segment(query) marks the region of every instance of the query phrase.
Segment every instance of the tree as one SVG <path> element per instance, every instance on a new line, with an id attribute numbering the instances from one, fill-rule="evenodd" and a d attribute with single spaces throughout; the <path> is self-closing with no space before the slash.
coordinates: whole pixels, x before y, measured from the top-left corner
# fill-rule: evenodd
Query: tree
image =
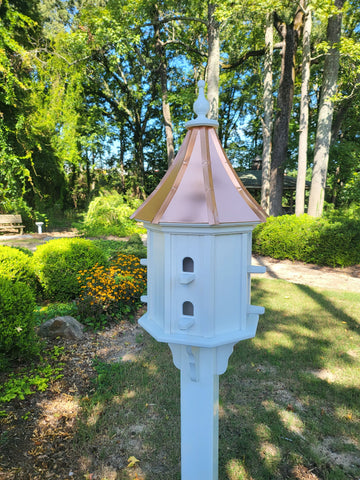
<path id="1" fill-rule="evenodd" d="M 274 1 L 269 3 L 259 0 L 249 7 L 251 15 L 248 21 L 252 25 L 257 20 L 252 31 L 258 30 L 259 25 L 264 26 L 266 18 L 271 12 L 275 28 L 282 42 L 273 44 L 273 50 L 281 48 L 281 57 L 280 76 L 276 71 L 269 50 L 264 62 L 264 73 L 268 79 L 264 85 L 264 111 L 266 108 L 266 120 L 264 114 L 263 125 L 263 156 L 265 161 L 263 165 L 263 182 L 262 203 L 265 209 L 272 215 L 279 215 L 282 210 L 283 178 L 285 166 L 288 159 L 289 128 L 295 88 L 295 78 L 296 54 L 299 40 L 302 29 L 304 16 L 303 5 L 304 0 L 296 3 L 294 12 L 294 6 L 288 2 Z M 226 68 L 236 68 L 253 58 L 260 58 L 265 55 L 267 49 L 263 45 L 263 38 L 258 36 L 256 44 L 253 40 L 250 48 L 248 41 L 244 44 L 249 48 L 245 52 L 230 61 Z M 272 76 L 274 76 L 276 84 L 279 77 L 278 89 L 276 97 L 275 120 L 272 120 L 271 106 L 272 102 Z M 267 36 L 271 33 L 269 24 L 266 29 Z M 271 168 L 268 162 L 271 152 Z M 271 136 L 271 130 L 273 121 L 274 125 Z M 242 8 L 244 3 L 239 2 Z"/>
<path id="2" fill-rule="evenodd" d="M 262 124 L 263 136 L 262 171 L 261 205 L 261 207 L 269 214 L 270 185 L 271 156 L 272 140 L 273 94 L 273 18 L 273 13 L 268 13 L 267 18 L 265 36 L 265 49 L 264 72 L 264 93 L 263 97 L 264 111 L 264 115 Z"/>
<path id="3" fill-rule="evenodd" d="M 167 153 L 168 165 L 172 163 L 175 155 L 174 150 L 174 145 L 173 130 L 171 118 L 171 112 L 168 97 L 168 83 L 167 64 L 166 53 L 164 43 L 161 39 L 160 24 L 160 14 L 158 5 L 154 4 L 153 24 L 155 44 L 155 48 L 157 53 L 158 68 L 160 79 L 162 103 L 162 110 L 165 129 Z"/>
<path id="4" fill-rule="evenodd" d="M 208 116 L 211 119 L 218 120 L 219 100 L 219 86 L 220 64 L 220 24 L 215 17 L 216 4 L 209 1 L 208 4 L 208 22 L 207 27 L 208 47 L 207 70 L 207 95 L 210 105 L 210 110 Z"/>
<path id="5" fill-rule="evenodd" d="M 305 11 L 305 15 L 303 35 L 302 69 L 301 96 L 300 108 L 299 139 L 298 164 L 296 191 L 296 200 L 295 211 L 296 215 L 300 215 L 304 213 L 305 199 L 305 190 L 307 163 L 308 136 L 309 124 L 309 85 L 310 75 L 311 53 L 311 40 L 312 18 L 312 13 L 306 4 L 309 3 L 305 0 L 304 5 Z"/>
<path id="6" fill-rule="evenodd" d="M 37 170 L 33 167 L 39 157 L 44 158 L 47 154 L 45 145 L 41 141 L 38 134 L 31 127 L 31 116 L 36 107 L 34 100 L 37 90 L 36 72 L 33 63 L 33 52 L 36 45 L 41 40 L 42 28 L 38 7 L 40 2 L 23 0 L 18 2 L 6 0 L 0 3 L 0 95 L 0 184 L 1 209 L 6 211 L 15 210 L 26 210 L 29 214 L 29 207 L 35 207 L 34 197 L 39 198 L 39 192 L 36 185 L 38 178 Z"/>
<path id="7" fill-rule="evenodd" d="M 344 4 L 344 0 L 335 0 L 335 5 L 339 12 L 329 18 L 327 29 L 327 41 L 329 45 L 329 50 L 325 58 L 324 67 L 323 78 L 316 136 L 313 171 L 309 199 L 308 214 L 315 217 L 321 216 L 323 211 L 325 191 L 329 158 L 329 152 L 331 140 L 331 130 L 334 107 L 334 96 L 336 92 L 339 67 L 340 54 L 338 45 L 341 37 L 341 31 L 342 15 L 340 11 Z"/>
<path id="8" fill-rule="evenodd" d="M 290 23 L 283 22 L 276 12 L 274 16 L 275 27 L 282 39 L 283 45 L 281 55 L 281 75 L 277 98 L 276 113 L 274 125 L 272 158 L 270 180 L 270 214 L 276 216 L 282 213 L 282 203 L 283 187 L 284 167 L 287 157 L 289 126 L 291 112 L 293 103 L 295 76 L 295 56 L 297 48 L 304 17 L 303 4 L 303 0 L 301 0 L 302 4 L 296 10 L 294 17 Z"/>

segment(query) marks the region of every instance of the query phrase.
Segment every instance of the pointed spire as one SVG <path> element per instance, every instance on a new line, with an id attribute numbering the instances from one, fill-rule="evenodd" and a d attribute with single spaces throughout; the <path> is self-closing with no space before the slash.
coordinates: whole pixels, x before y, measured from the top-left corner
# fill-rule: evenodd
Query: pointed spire
<path id="1" fill-rule="evenodd" d="M 193 103 L 193 109 L 197 117 L 197 118 L 186 123 L 185 126 L 187 128 L 198 126 L 207 126 L 218 127 L 218 122 L 215 120 L 209 119 L 205 116 L 208 114 L 210 107 L 209 101 L 206 98 L 204 93 L 205 81 L 199 79 L 198 83 L 199 93 L 197 100 Z"/>

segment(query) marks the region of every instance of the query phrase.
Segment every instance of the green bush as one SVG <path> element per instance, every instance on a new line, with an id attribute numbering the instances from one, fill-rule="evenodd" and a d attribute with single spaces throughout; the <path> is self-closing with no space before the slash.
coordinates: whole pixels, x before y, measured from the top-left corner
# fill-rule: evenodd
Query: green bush
<path id="1" fill-rule="evenodd" d="M 83 223 L 79 228 L 86 236 L 103 236 L 112 235 L 121 237 L 125 237 L 137 233 L 145 233 L 144 228 L 140 226 L 133 220 L 129 218 L 131 215 L 142 202 L 138 199 L 131 199 L 121 195 L 116 192 L 96 197 L 90 204 Z"/>
<path id="2" fill-rule="evenodd" d="M 0 368 L 4 366 L 6 359 L 22 358 L 29 355 L 34 355 L 39 353 L 39 340 L 35 332 L 35 319 L 34 315 L 35 303 L 35 295 L 31 288 L 26 284 L 22 282 L 14 282 L 8 278 L 0 276 Z"/>
<path id="3" fill-rule="evenodd" d="M 33 253 L 29 248 L 17 246 L 13 246 L 10 248 L 13 248 L 21 252 L 30 257 L 34 256 L 33 255 Z"/>
<path id="4" fill-rule="evenodd" d="M 312 227 L 312 231 L 309 240 L 309 247 L 303 261 L 334 267 L 344 267 L 352 265 L 360 264 L 360 220 L 347 218 L 333 222 L 324 218 L 318 219 Z"/>
<path id="5" fill-rule="evenodd" d="M 34 266 L 32 254 L 21 250 L 17 248 L 6 246 L 0 246 L 0 275 L 8 278 L 14 282 L 20 281 L 25 283 L 35 291 L 38 293 L 40 286 L 36 274 Z"/>
<path id="6" fill-rule="evenodd" d="M 346 267 L 360 263 L 360 220 L 346 214 L 341 216 L 337 213 L 319 219 L 311 217 L 305 214 L 298 217 L 294 215 L 286 215 L 278 217 L 269 217 L 266 222 L 256 227 L 253 232 L 253 252 L 260 255 L 269 256 L 274 258 L 296 260 L 321 265 Z"/>
<path id="7" fill-rule="evenodd" d="M 64 238 L 52 240 L 38 247 L 34 254 L 34 259 L 42 287 L 46 296 L 53 300 L 61 301 L 75 299 L 80 293 L 79 285 L 77 281 L 77 276 L 79 271 L 91 268 L 96 264 L 103 265 L 107 265 L 107 260 L 105 255 L 99 247 L 89 240 L 78 238 Z"/>
<path id="8" fill-rule="evenodd" d="M 311 229 L 316 220 L 305 214 L 298 217 L 294 215 L 285 215 L 277 217 L 269 217 L 265 223 L 261 224 L 254 229 L 253 236 L 253 251 L 254 253 L 279 259 L 287 258 L 293 260 L 298 260 L 303 257 L 308 248 L 308 242 Z"/>
<path id="9" fill-rule="evenodd" d="M 139 234 L 133 234 L 128 241 L 118 240 L 111 240 L 97 239 L 92 241 L 96 245 L 104 252 L 108 259 L 112 259 L 121 253 L 125 254 L 134 255 L 139 258 L 146 258 L 147 254 L 147 250 Z"/>

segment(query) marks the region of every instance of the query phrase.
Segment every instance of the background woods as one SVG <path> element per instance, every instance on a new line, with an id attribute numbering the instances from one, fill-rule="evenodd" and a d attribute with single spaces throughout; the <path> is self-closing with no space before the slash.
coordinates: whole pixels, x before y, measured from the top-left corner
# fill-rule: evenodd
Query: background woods
<path id="1" fill-rule="evenodd" d="M 219 118 L 219 136 L 233 165 L 241 171 L 262 167 L 262 205 L 272 216 L 293 210 L 292 198 L 283 190 L 284 176 L 298 176 L 296 191 L 296 212 L 322 216 L 324 205 L 331 203 L 337 208 L 359 202 L 360 170 L 359 138 L 360 12 L 358 0 L 242 1 L 204 2 L 197 0 L 178 1 L 66 0 L 1 0 L 0 8 L 0 213 L 15 212 L 34 218 L 51 210 L 84 209 L 99 192 L 115 190 L 143 198 L 152 191 L 174 157 L 184 134 L 184 122 L 192 118 L 192 104 L 196 95 L 196 81 L 203 77 L 207 82 L 212 118 Z M 311 181 L 310 200 L 305 189 L 305 180 Z"/>

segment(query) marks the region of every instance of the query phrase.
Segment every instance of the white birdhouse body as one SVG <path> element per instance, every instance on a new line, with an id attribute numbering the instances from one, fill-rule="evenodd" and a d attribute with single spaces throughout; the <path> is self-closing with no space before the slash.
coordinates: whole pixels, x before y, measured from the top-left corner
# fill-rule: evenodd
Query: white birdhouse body
<path id="1" fill-rule="evenodd" d="M 148 256 L 147 260 L 148 276 L 147 312 L 140 321 L 141 325 L 159 341 L 170 343 L 209 347 L 214 347 L 253 337 L 256 331 L 258 315 L 263 312 L 263 308 L 250 306 L 250 276 L 249 267 L 251 263 L 251 233 L 254 225 L 219 225 L 215 226 L 193 225 L 155 225 L 145 223 L 148 233 Z"/>

